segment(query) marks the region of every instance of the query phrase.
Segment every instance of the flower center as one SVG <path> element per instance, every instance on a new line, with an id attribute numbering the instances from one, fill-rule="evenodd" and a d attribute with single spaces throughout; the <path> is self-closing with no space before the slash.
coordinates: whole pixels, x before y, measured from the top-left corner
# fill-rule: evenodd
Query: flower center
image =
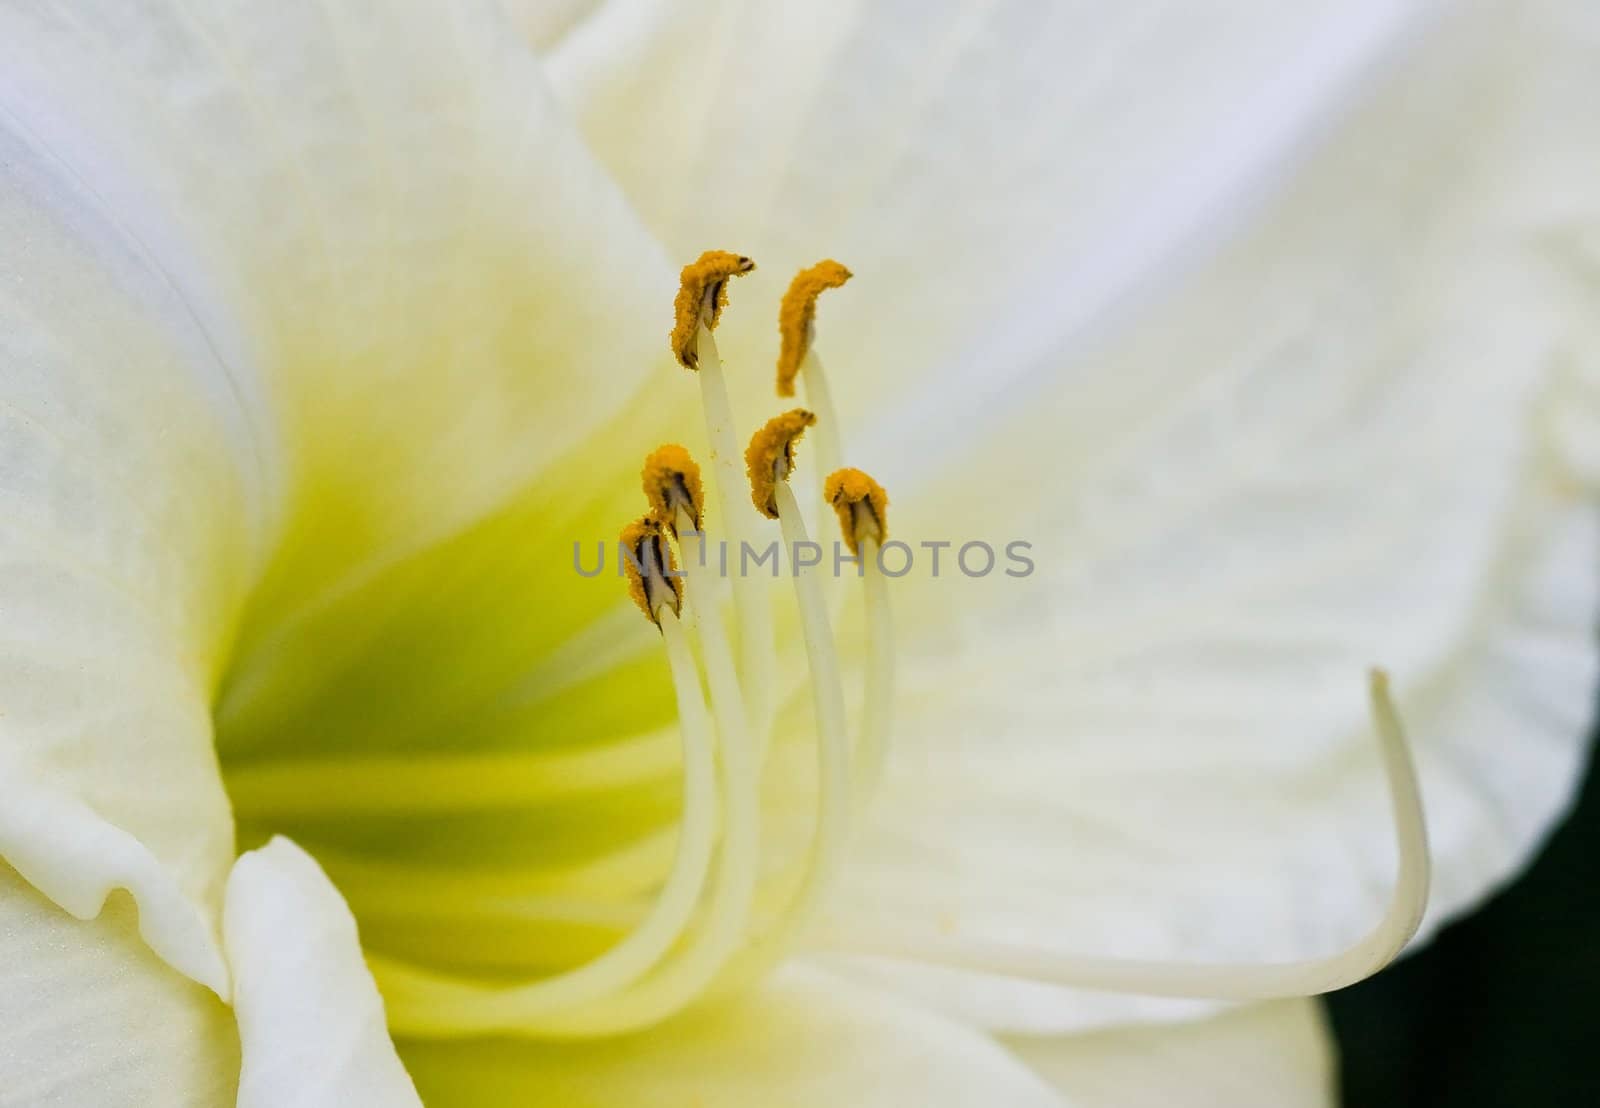
<path id="1" fill-rule="evenodd" d="M 552 486 L 530 488 L 519 503 L 466 533 L 333 592 L 302 610 L 251 625 L 216 710 L 218 747 L 244 847 L 284 832 L 315 853 L 350 902 L 395 1032 L 435 1036 L 494 1033 L 570 1038 L 631 1032 L 673 1015 L 709 992 L 759 975 L 789 950 L 816 913 L 842 862 L 850 828 L 884 769 L 894 665 L 887 585 L 876 555 L 888 536 L 887 494 L 864 472 L 836 466 L 843 453 L 814 336 L 814 298 L 850 275 L 834 262 L 800 273 L 780 313 L 779 394 L 803 382 L 809 407 L 775 415 L 747 441 L 748 502 L 738 491 L 735 421 L 713 333 L 733 279 L 754 267 L 748 258 L 714 250 L 683 270 L 670 349 L 698 377 L 717 509 L 707 513 L 700 470 L 684 447 L 659 446 L 641 469 L 648 514 L 623 528 L 616 555 L 644 621 L 587 591 L 550 587 L 569 567 L 527 552 L 614 527 L 627 513 L 604 491 L 562 515 Z M 1089 988 L 1237 999 L 1313 994 L 1356 981 L 1388 962 L 1416 930 L 1427 895 L 1426 840 L 1414 773 L 1381 673 L 1370 686 L 1394 815 L 1400 868 L 1390 909 L 1365 939 L 1330 957 L 1273 965 L 1201 966 L 1119 961 L 1003 944 L 976 945 L 912 931 L 848 935 L 847 949 Z M 780 704 L 769 584 L 745 568 L 745 551 L 763 516 L 776 521 L 787 553 L 811 700 L 814 806 L 799 831 L 775 818 L 771 798 L 789 788 L 789 765 L 774 770 L 773 727 Z M 852 738 L 827 602 L 812 560 L 804 513 L 789 483 L 800 438 L 813 427 L 825 462 L 823 490 L 856 557 L 865 617 L 863 706 Z M 600 490 L 620 488 L 626 466 L 589 456 L 563 468 L 593 475 Z M 737 652 L 722 622 L 731 593 Z"/>
<path id="2" fill-rule="evenodd" d="M 852 744 L 827 607 L 814 571 L 790 574 L 811 678 L 816 801 L 806 827 L 774 826 L 762 790 L 783 787 L 782 775 L 763 772 L 780 698 L 770 608 L 773 582 L 743 568 L 741 552 L 762 522 L 738 487 L 736 427 L 713 334 L 733 278 L 754 268 L 748 258 L 712 251 L 684 270 L 670 348 L 697 375 L 712 460 L 716 511 L 706 512 L 701 471 L 686 449 L 671 443 L 648 455 L 641 474 L 649 514 L 624 528 L 614 550 L 634 601 L 649 621 L 621 622 L 611 604 L 590 610 L 558 587 L 521 588 L 525 609 L 455 600 L 512 566 L 497 551 L 526 549 L 531 535 L 497 522 L 348 589 L 287 621 L 294 629 L 252 634 L 217 707 L 218 745 L 243 848 L 281 832 L 314 852 L 352 905 L 395 1032 L 428 1036 L 500 1032 L 556 1038 L 626 1033 L 670 1016 L 712 990 L 755 977 L 788 951 L 822 900 L 843 858 L 850 818 L 879 772 L 888 731 L 892 669 L 886 583 L 870 557 L 861 561 L 868 644 L 862 732 Z M 787 485 L 800 433 L 818 421 L 810 412 L 781 416 L 756 433 L 748 452 L 753 499 L 779 526 L 788 552 L 809 542 L 800 507 Z M 474 668 L 516 653 L 482 646 L 548 614 L 553 624 L 536 671 L 504 695 L 504 681 Z M 851 549 L 867 554 L 884 535 L 882 490 L 865 516 L 836 499 Z M 820 363 L 803 351 L 780 385 L 801 374 L 811 398 L 826 396 Z M 597 512 L 564 521 L 579 536 L 599 517 Z M 730 597 L 737 638 L 722 623 Z M 784 358 L 797 356 L 786 330 Z"/>

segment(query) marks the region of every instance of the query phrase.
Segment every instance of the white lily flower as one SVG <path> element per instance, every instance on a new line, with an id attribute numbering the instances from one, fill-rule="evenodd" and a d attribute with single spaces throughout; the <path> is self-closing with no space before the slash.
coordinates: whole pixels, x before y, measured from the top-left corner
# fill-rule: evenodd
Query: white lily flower
<path id="1" fill-rule="evenodd" d="M 1435 879 L 1428 928 L 1512 876 L 1568 801 L 1593 703 L 1599 587 L 1600 130 L 1592 119 L 1600 22 L 1581 4 L 1324 3 L 1238 11 L 1156 3 L 1040 13 L 1037 5 L 810 6 L 538 5 L 512 14 L 468 4 L 0 4 L 0 859 L 0 1105 L 489 1103 L 779 1105 L 1327 1104 L 1331 1047 L 1311 999 L 1230 1008 L 1073 986 L 1234 1000 L 1283 992 L 1249 966 L 1325 960 L 1382 920 L 1396 883 L 1394 827 L 1359 675 L 1378 660 L 1394 671 L 1425 794 Z M 639 461 L 664 441 L 722 465 L 710 331 L 692 381 L 663 341 L 680 264 L 724 244 L 756 258 L 716 331 L 739 444 L 772 412 L 773 321 L 789 274 L 831 254 L 857 275 L 818 306 L 800 389 L 825 418 L 772 498 L 787 533 L 832 522 L 818 494 L 834 462 L 863 466 L 893 495 L 893 538 L 951 543 L 941 575 L 798 582 L 803 619 L 739 579 L 739 640 L 697 617 L 720 586 L 690 574 L 685 629 L 645 581 L 645 623 L 610 572 L 586 579 L 572 557 L 640 513 Z M 875 791 L 844 783 L 843 738 L 882 731 L 886 620 L 855 628 L 893 597 L 894 733 Z M 1035 573 L 964 575 L 949 559 L 966 541 L 1031 542 Z M 723 480 L 706 513 L 708 535 L 777 536 Z M 1407 843 L 1404 757 L 1382 726 Z M 1224 975 L 1119 960 L 1245 966 Z"/>

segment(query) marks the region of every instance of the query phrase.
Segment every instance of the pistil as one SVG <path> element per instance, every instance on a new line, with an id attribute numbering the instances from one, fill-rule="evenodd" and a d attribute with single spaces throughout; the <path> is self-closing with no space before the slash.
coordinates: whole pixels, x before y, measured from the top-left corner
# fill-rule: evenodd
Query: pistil
<path id="1" fill-rule="evenodd" d="M 839 937 L 840 949 L 1036 981 L 1065 987 L 1160 996 L 1246 1001 L 1309 996 L 1337 990 L 1367 978 L 1391 962 L 1414 935 L 1425 913 L 1429 881 L 1428 847 L 1420 793 L 1401 724 L 1381 669 L 1372 671 L 1369 682 L 1371 711 L 1384 763 L 1397 844 L 1397 874 L 1388 910 L 1369 933 L 1342 951 L 1326 957 L 1276 963 L 1202 964 L 1087 957 L 1038 947 L 902 932 L 865 933 L 857 929 Z"/>

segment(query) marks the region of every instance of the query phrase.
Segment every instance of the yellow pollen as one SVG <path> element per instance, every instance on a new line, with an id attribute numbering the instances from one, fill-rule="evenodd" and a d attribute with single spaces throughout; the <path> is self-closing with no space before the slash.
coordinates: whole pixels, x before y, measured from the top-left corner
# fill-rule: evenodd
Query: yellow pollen
<path id="1" fill-rule="evenodd" d="M 815 316 L 816 300 L 825 289 L 841 287 L 852 275 L 851 271 L 836 261 L 827 259 L 799 272 L 792 281 L 781 302 L 779 317 L 781 344 L 777 365 L 777 394 L 781 397 L 795 396 L 794 382 L 809 347 Z"/>
<path id="2" fill-rule="evenodd" d="M 662 606 L 670 606 L 675 614 L 681 611 L 683 586 L 681 578 L 673 575 L 677 568 L 661 522 L 651 514 L 625 525 L 619 537 L 619 557 L 625 552 L 622 563 L 628 584 L 629 594 L 648 618 L 659 626 L 658 612 Z"/>
<path id="3" fill-rule="evenodd" d="M 778 510 L 774 494 L 777 480 L 786 480 L 794 465 L 794 446 L 807 428 L 816 422 L 816 415 L 805 409 L 797 408 L 774 417 L 753 435 L 744 455 L 754 504 L 767 518 L 778 519 Z"/>
<path id="4" fill-rule="evenodd" d="M 654 515 L 672 534 L 676 535 L 677 508 L 682 507 L 687 510 L 696 530 L 702 529 L 704 501 L 700 468 L 686 449 L 679 444 L 664 444 L 646 458 L 642 471 L 643 490 Z"/>
<path id="5" fill-rule="evenodd" d="M 824 498 L 833 505 L 839 517 L 844 539 L 853 554 L 859 555 L 859 542 L 864 537 L 871 537 L 880 544 L 887 538 L 887 493 L 873 478 L 861 470 L 849 467 L 840 469 L 829 475 L 824 484 Z"/>
<path id="6" fill-rule="evenodd" d="M 695 262 L 682 267 L 680 278 L 680 287 L 675 300 L 675 321 L 670 337 L 672 350 L 679 363 L 690 370 L 698 367 L 697 337 L 699 324 L 703 321 L 708 330 L 715 330 L 728 298 L 727 283 L 731 277 L 746 274 L 756 267 L 750 258 L 723 251 L 705 251 Z"/>

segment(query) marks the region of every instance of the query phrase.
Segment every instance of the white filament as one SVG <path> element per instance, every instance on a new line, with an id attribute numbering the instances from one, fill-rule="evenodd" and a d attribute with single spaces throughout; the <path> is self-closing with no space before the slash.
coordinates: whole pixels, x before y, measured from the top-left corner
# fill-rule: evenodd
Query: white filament
<path id="1" fill-rule="evenodd" d="M 747 980 L 766 970 L 788 951 L 795 936 L 810 922 L 842 864 L 849 833 L 852 802 L 850 752 L 838 663 L 833 644 L 825 603 L 815 576 L 795 570 L 793 579 L 810 673 L 817 738 L 818 786 L 816 826 L 799 883 L 787 906 L 772 927 L 737 961 L 732 977 L 735 982 Z M 792 553 L 809 542 L 800 508 L 786 480 L 775 483 L 774 496 L 785 546 Z"/>
<path id="2" fill-rule="evenodd" d="M 824 477 L 834 472 L 843 465 L 842 439 L 830 390 L 823 367 L 813 348 L 809 347 L 801 363 L 800 375 L 804 383 L 807 405 L 818 418 L 812 432 L 815 436 L 819 473 Z"/>
<path id="3" fill-rule="evenodd" d="M 740 456 L 734 436 L 734 420 L 718 349 L 711 331 L 702 320 L 697 333 L 698 368 L 697 373 L 711 454 L 717 500 L 737 568 L 751 531 L 746 522 L 748 510 L 739 510 L 737 493 L 745 484 L 738 465 Z M 761 584 L 735 569 L 732 584 L 740 641 L 740 670 L 748 697 L 748 723 L 761 745 L 770 729 L 776 707 L 771 691 L 775 682 L 770 604 Z"/>
<path id="4" fill-rule="evenodd" d="M 859 541 L 858 552 L 862 565 L 866 635 L 866 661 L 861 733 L 857 751 L 860 768 L 856 778 L 856 805 L 859 812 L 881 784 L 892 727 L 892 710 L 894 690 L 894 636 L 887 581 L 878 565 L 879 543 L 868 535 Z"/>

